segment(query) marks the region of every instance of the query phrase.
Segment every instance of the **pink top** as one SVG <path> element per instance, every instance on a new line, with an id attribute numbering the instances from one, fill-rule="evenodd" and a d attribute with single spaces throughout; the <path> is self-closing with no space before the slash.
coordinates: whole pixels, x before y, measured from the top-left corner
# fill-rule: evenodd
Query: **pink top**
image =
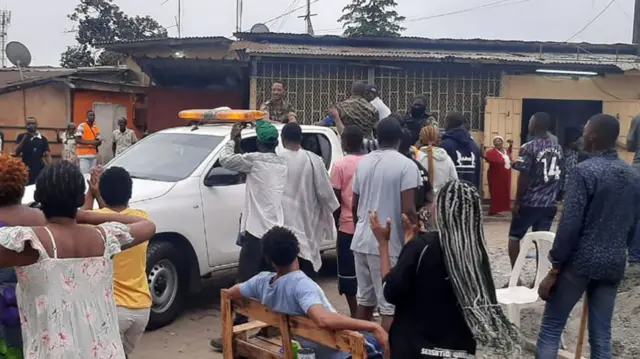
<path id="1" fill-rule="evenodd" d="M 364 154 L 360 155 L 347 155 L 336 163 L 333 168 L 331 174 L 331 180 L 333 188 L 341 191 L 341 213 L 339 221 L 339 231 L 349 234 L 353 234 L 355 230 L 352 213 L 353 187 L 353 180 L 357 166 L 361 159 L 364 158 Z"/>

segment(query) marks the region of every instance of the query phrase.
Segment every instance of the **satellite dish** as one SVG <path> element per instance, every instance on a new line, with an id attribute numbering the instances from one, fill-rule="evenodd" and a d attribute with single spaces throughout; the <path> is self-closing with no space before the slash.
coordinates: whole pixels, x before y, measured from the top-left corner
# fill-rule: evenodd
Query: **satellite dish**
<path id="1" fill-rule="evenodd" d="M 6 55 L 10 62 L 18 68 L 20 72 L 21 80 L 25 80 L 22 72 L 22 68 L 30 66 L 31 60 L 31 56 L 30 52 L 26 46 L 20 42 L 12 41 L 7 44 L 5 49 Z"/>
<path id="2" fill-rule="evenodd" d="M 251 33 L 269 33 L 270 31 L 268 27 L 264 24 L 260 23 L 256 23 L 258 24 L 253 25 L 251 29 L 250 30 Z"/>

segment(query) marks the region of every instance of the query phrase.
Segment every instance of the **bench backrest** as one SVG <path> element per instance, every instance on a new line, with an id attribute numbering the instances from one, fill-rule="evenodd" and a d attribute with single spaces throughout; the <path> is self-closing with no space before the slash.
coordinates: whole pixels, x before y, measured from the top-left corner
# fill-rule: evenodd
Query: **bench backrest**
<path id="1" fill-rule="evenodd" d="M 223 350 L 233 346 L 233 312 L 238 313 L 280 329 L 285 359 L 294 359 L 291 341 L 293 336 L 298 336 L 340 351 L 352 354 L 353 359 L 366 359 L 367 355 L 365 347 L 365 340 L 363 335 L 357 332 L 344 330 L 340 331 L 333 331 L 320 328 L 309 318 L 302 316 L 291 316 L 273 311 L 257 301 L 248 299 L 231 300 L 226 290 L 221 290 L 221 305 L 223 332 Z M 225 355 L 225 359 L 229 358 Z"/>

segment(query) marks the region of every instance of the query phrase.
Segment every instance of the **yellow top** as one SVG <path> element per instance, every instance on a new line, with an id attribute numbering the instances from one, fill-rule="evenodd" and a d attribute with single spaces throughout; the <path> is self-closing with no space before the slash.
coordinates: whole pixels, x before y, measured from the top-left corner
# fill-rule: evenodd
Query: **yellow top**
<path id="1" fill-rule="evenodd" d="M 124 251 L 114 256 L 114 295 L 117 306 L 132 309 L 146 309 L 151 307 L 152 303 L 152 298 L 149 290 L 146 272 L 147 254 L 148 242 L 139 245 Z M 148 214 L 142 210 L 130 209 L 126 209 L 118 214 L 129 215 L 149 219 Z M 95 211 L 101 213 L 117 213 L 107 208 L 103 208 Z"/>

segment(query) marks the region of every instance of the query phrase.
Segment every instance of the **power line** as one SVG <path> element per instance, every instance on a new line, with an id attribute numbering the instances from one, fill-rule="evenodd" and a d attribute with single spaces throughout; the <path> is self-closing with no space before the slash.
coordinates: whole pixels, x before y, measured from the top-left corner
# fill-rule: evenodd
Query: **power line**
<path id="1" fill-rule="evenodd" d="M 629 20 L 633 20 L 631 16 L 624 8 L 620 3 L 616 1 L 615 4 L 619 9 Z"/>
<path id="2" fill-rule="evenodd" d="M 616 0 L 611 0 L 594 18 L 589 21 L 586 25 L 573 35 L 567 40 L 564 42 L 569 42 L 572 40 L 584 31 L 590 26 L 614 4 Z"/>
<path id="3" fill-rule="evenodd" d="M 513 0 L 500 0 L 494 2 L 465 9 L 458 10 L 446 13 L 428 16 L 414 18 L 405 20 L 405 22 L 414 22 L 426 20 L 453 15 L 480 10 L 485 8 L 502 6 L 509 5 L 513 5 L 519 3 L 527 2 L 531 0 L 522 0 L 515 2 L 510 2 Z"/>
<path id="4" fill-rule="evenodd" d="M 263 22 L 263 24 L 267 24 L 277 20 L 288 15 L 293 13 L 301 9 L 306 8 L 307 5 L 303 5 L 298 7 L 290 11 L 284 13 L 278 16 Z M 321 0 L 314 0 L 309 3 L 311 4 L 315 3 Z"/>
<path id="5" fill-rule="evenodd" d="M 288 20 L 290 16 L 290 14 L 283 18 L 277 26 L 274 23 L 274 25 L 276 28 L 276 32 L 279 32 L 284 26 Z M 298 5 L 300 0 L 293 0 L 290 4 L 285 11 L 285 13 L 290 11 Z"/>
<path id="6" fill-rule="evenodd" d="M 513 2 L 513 0 L 499 0 L 493 2 L 464 9 L 462 9 L 450 12 L 433 15 L 413 18 L 410 18 L 403 21 L 400 23 L 404 23 L 415 22 L 454 15 L 462 13 L 470 12 L 487 8 L 504 6 L 527 2 L 532 0 L 521 0 Z M 335 28 L 331 29 L 323 29 L 318 31 L 322 32 L 326 32 L 340 30 L 344 28 Z"/>

